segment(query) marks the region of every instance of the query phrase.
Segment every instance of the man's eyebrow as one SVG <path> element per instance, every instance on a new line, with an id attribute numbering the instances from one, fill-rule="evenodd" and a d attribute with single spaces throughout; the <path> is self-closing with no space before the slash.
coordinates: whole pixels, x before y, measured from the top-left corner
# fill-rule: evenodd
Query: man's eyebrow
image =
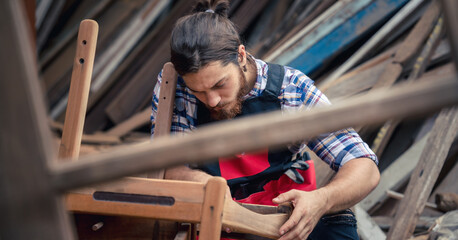
<path id="1" fill-rule="evenodd" d="M 219 84 L 227 78 L 225 77 L 223 77 L 223 78 L 216 82 L 211 88 L 212 89 L 214 88 Z M 198 91 L 194 90 L 188 86 L 185 86 L 193 92 L 198 92 L 196 93 L 201 92 L 203 91 Z"/>

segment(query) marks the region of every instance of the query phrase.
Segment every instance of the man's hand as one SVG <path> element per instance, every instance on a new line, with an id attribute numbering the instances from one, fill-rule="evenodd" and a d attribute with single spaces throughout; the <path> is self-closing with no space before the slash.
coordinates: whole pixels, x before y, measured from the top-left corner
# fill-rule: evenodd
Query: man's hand
<path id="1" fill-rule="evenodd" d="M 327 198 L 321 191 L 315 191 L 309 192 L 298 190 L 291 190 L 280 195 L 273 199 L 273 203 L 279 204 L 287 202 L 292 202 L 294 209 L 290 217 L 282 226 L 279 230 L 281 237 L 279 240 L 288 240 L 297 239 L 306 240 L 320 219 L 328 210 L 327 202 Z"/>

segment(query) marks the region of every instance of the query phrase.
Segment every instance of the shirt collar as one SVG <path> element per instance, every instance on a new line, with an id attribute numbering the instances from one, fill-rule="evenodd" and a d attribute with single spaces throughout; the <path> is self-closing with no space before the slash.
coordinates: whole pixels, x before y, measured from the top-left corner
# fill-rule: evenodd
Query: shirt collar
<path id="1" fill-rule="evenodd" d="M 266 88 L 267 80 L 267 75 L 268 67 L 267 63 L 259 59 L 254 58 L 252 55 L 247 55 L 250 57 L 255 61 L 257 70 L 257 74 L 256 81 L 253 88 L 251 90 L 244 98 L 244 100 L 259 96 L 263 93 L 261 92 Z"/>

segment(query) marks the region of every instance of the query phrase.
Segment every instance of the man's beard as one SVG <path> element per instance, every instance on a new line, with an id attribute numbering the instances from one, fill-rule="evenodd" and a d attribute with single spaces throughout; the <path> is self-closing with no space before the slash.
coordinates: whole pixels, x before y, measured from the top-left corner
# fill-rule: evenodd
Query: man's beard
<path id="1" fill-rule="evenodd" d="M 214 109 L 216 108 L 209 108 L 211 115 L 211 117 L 215 120 L 220 120 L 231 119 L 241 113 L 242 109 L 243 98 L 248 92 L 250 90 L 246 80 L 246 78 L 241 69 L 239 68 L 240 73 L 239 82 L 240 82 L 240 86 L 237 93 L 236 99 L 232 102 L 222 105 L 224 106 L 219 106 L 219 103 L 217 107 L 223 107 L 219 110 Z M 227 108 L 224 107 L 229 107 Z"/>

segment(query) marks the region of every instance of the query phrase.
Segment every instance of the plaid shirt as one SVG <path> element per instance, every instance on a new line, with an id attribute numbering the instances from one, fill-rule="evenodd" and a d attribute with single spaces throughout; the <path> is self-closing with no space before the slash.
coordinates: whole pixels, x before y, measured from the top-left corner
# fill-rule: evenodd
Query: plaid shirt
<path id="1" fill-rule="evenodd" d="M 330 165 L 331 168 L 336 171 L 348 161 L 357 158 L 370 158 L 378 165 L 377 157 L 369 147 L 352 128 L 347 128 L 331 133 L 322 134 L 309 141 L 289 146 L 289 148 L 293 154 L 303 150 L 306 144 L 313 151 L 323 160 Z M 301 72 L 295 69 L 285 66 L 285 75 L 283 81 L 281 93 L 278 97 L 281 103 L 281 107 L 282 111 L 290 111 L 307 110 L 316 107 L 330 105 L 329 101 L 325 95 L 315 87 L 314 83 L 311 79 Z M 186 86 L 182 78 L 178 77 L 175 101 L 175 105 L 171 130 L 172 134 L 184 134 L 192 131 L 196 129 L 195 124 L 197 120 L 197 111 L 196 98 Z M 263 60 L 255 59 L 257 67 L 257 78 L 254 88 L 243 98 L 247 99 L 260 96 L 266 87 L 268 66 Z M 158 76 L 158 80 L 154 89 L 152 100 L 152 111 L 151 120 L 152 124 L 151 133 L 154 136 L 155 121 L 157 113 L 157 109 L 158 99 L 162 77 L 162 71 Z"/>

